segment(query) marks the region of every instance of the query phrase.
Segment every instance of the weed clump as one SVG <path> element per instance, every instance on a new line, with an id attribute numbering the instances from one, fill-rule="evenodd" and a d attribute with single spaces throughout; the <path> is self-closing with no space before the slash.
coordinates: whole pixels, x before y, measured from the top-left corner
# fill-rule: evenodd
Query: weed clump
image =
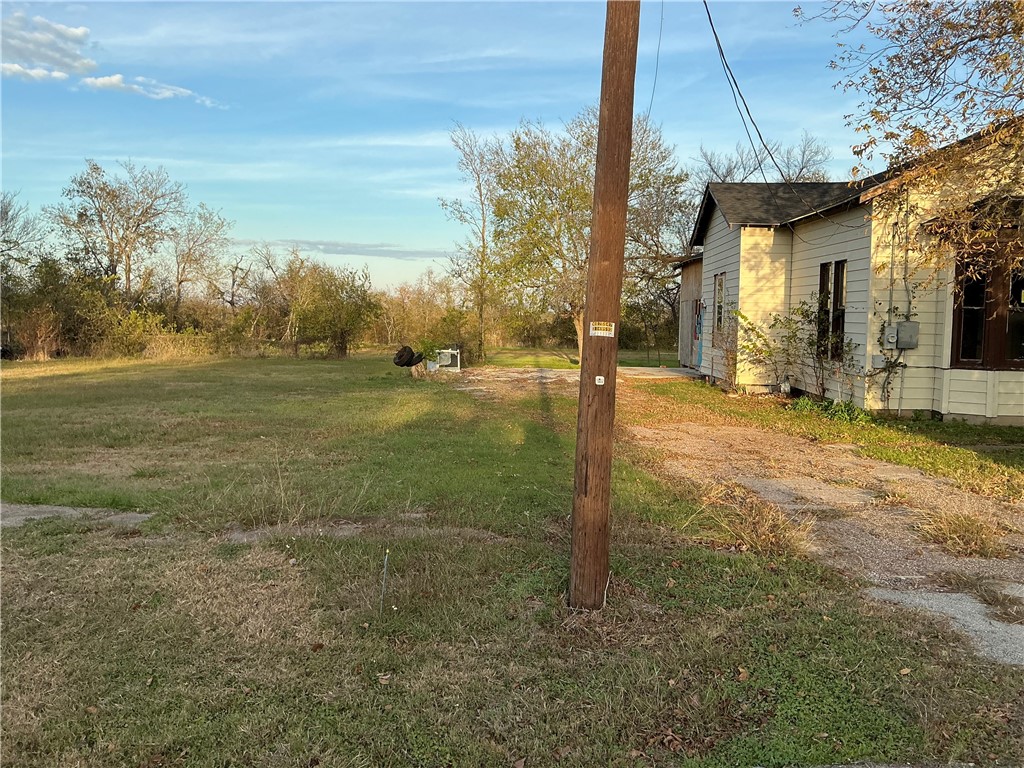
<path id="1" fill-rule="evenodd" d="M 815 400 L 806 396 L 801 396 L 788 405 L 789 410 L 798 413 L 813 413 L 822 415 L 831 420 L 847 424 L 870 424 L 872 420 L 868 412 L 849 401 L 841 400 Z"/>
<path id="2" fill-rule="evenodd" d="M 1002 542 L 998 525 L 992 521 L 964 511 L 943 511 L 931 510 L 920 513 L 918 517 L 917 528 L 925 540 L 939 545 L 952 555 L 964 557 L 1005 557 L 1008 553 Z"/>
<path id="3" fill-rule="evenodd" d="M 766 556 L 780 556 L 801 554 L 807 550 L 810 523 L 796 523 L 777 505 L 752 497 L 747 497 L 732 501 L 724 498 L 728 492 L 723 490 L 722 494 L 706 496 L 708 517 L 726 536 L 743 550 Z"/>

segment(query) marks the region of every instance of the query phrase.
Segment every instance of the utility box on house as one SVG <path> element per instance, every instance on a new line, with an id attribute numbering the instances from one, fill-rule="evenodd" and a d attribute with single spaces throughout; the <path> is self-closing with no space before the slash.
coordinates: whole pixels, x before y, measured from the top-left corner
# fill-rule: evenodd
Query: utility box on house
<path id="1" fill-rule="evenodd" d="M 902 321 L 897 324 L 897 333 L 896 348 L 902 350 L 915 349 L 918 347 L 919 329 L 919 321 Z"/>

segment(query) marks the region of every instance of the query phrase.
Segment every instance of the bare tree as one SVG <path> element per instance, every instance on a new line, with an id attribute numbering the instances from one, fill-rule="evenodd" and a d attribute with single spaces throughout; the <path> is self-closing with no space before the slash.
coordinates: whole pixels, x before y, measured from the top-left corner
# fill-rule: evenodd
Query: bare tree
<path id="1" fill-rule="evenodd" d="M 793 145 L 783 146 L 775 156 L 775 160 L 778 166 L 776 170 L 781 180 L 789 183 L 808 182 L 827 182 L 830 178 L 826 168 L 833 158 L 831 149 L 821 140 L 804 131 L 799 142 Z"/>
<path id="2" fill-rule="evenodd" d="M 832 159 L 832 152 L 823 141 L 805 131 L 798 143 L 791 145 L 784 145 L 779 141 L 769 140 L 766 145 L 737 143 L 734 153 L 712 151 L 701 145 L 699 156 L 688 168 L 690 179 L 688 186 L 691 197 L 699 199 L 706 185 L 713 182 L 802 182 L 829 181 L 827 166 Z"/>
<path id="3" fill-rule="evenodd" d="M 153 254 L 159 245 L 170 238 L 175 220 L 185 211 L 186 197 L 184 185 L 172 181 L 163 168 L 149 169 L 128 161 L 120 164 L 124 176 L 111 176 L 95 161 L 87 159 L 85 171 L 72 177 L 69 186 L 62 191 L 65 203 L 47 210 L 79 258 L 91 263 L 102 275 L 113 280 L 120 279 L 124 298 L 132 304 L 147 286 L 142 267 L 147 256 Z"/>
<path id="4" fill-rule="evenodd" d="M 28 257 L 29 249 L 41 242 L 43 236 L 41 223 L 38 218 L 30 213 L 27 205 L 19 205 L 17 201 L 17 193 L 4 191 L 0 196 L 0 256 L 4 261 L 13 260 L 24 264 Z"/>
<path id="5" fill-rule="evenodd" d="M 487 309 L 491 301 L 497 277 L 493 232 L 494 223 L 492 213 L 497 192 L 496 174 L 499 149 L 496 141 L 483 139 L 459 123 L 450 132 L 451 143 L 459 155 L 458 166 L 463 180 L 469 187 L 469 192 L 465 198 L 440 198 L 440 205 L 450 219 L 464 226 L 468 231 L 466 237 L 457 247 L 457 252 L 450 257 L 449 273 L 462 282 L 471 295 L 477 318 L 477 358 L 482 361 L 486 360 Z"/>
<path id="6" fill-rule="evenodd" d="M 173 319 L 178 319 L 185 286 L 201 279 L 212 272 L 228 243 L 227 233 L 232 224 L 219 213 L 201 203 L 196 209 L 186 210 L 180 221 L 170 233 L 170 247 L 175 269 L 174 288 Z"/>

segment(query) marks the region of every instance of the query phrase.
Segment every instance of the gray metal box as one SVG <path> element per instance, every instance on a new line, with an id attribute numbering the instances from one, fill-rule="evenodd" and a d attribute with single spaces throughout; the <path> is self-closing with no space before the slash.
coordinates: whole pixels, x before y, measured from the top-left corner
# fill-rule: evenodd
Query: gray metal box
<path id="1" fill-rule="evenodd" d="M 920 325 L 918 321 L 902 321 L 897 324 L 897 336 L 896 349 L 914 349 L 918 348 L 919 328 Z"/>

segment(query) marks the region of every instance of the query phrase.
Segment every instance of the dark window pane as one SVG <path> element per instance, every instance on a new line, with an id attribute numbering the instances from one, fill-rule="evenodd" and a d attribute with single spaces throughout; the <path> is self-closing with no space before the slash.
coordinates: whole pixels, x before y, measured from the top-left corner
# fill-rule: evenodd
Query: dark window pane
<path id="1" fill-rule="evenodd" d="M 840 360 L 843 355 L 843 349 L 845 341 L 845 308 L 840 308 L 835 311 L 832 317 L 831 359 L 836 360 Z"/>
<path id="2" fill-rule="evenodd" d="M 827 307 L 830 303 L 829 295 L 831 280 L 831 273 L 832 263 L 822 263 L 819 269 L 819 288 L 818 295 L 819 305 Z"/>
<path id="3" fill-rule="evenodd" d="M 844 260 L 835 262 L 834 268 L 833 289 L 832 303 L 833 311 L 840 308 L 845 308 L 846 302 L 846 270 L 847 262 Z"/>
<path id="4" fill-rule="evenodd" d="M 831 304 L 830 299 L 830 290 L 832 270 L 832 263 L 822 263 L 819 268 L 819 281 L 818 308 L 816 320 L 817 328 L 817 348 L 819 357 L 826 357 L 830 354 L 829 341 L 830 319 Z"/>
<path id="5" fill-rule="evenodd" d="M 1008 315 L 1007 332 L 1006 359 L 1016 361 L 1024 361 L 1024 307 L 1019 301 L 1015 309 L 1011 301 L 1011 308 Z"/>
<path id="6" fill-rule="evenodd" d="M 965 307 L 962 311 L 962 320 L 959 359 L 966 361 L 981 360 L 982 356 L 983 337 L 985 317 L 983 308 L 973 308 Z"/>
<path id="7" fill-rule="evenodd" d="M 846 275 L 847 262 L 843 259 L 834 263 L 832 292 L 831 297 L 831 339 L 830 358 L 834 360 L 841 360 L 845 338 Z"/>
<path id="8" fill-rule="evenodd" d="M 1010 294 L 1009 301 L 1011 309 L 1019 309 L 1024 308 L 1024 272 L 1018 272 L 1011 275 L 1010 288 Z"/>
<path id="9" fill-rule="evenodd" d="M 962 305 L 966 308 L 983 308 L 985 304 L 986 284 L 987 282 L 985 278 L 964 278 L 963 287 Z"/>

